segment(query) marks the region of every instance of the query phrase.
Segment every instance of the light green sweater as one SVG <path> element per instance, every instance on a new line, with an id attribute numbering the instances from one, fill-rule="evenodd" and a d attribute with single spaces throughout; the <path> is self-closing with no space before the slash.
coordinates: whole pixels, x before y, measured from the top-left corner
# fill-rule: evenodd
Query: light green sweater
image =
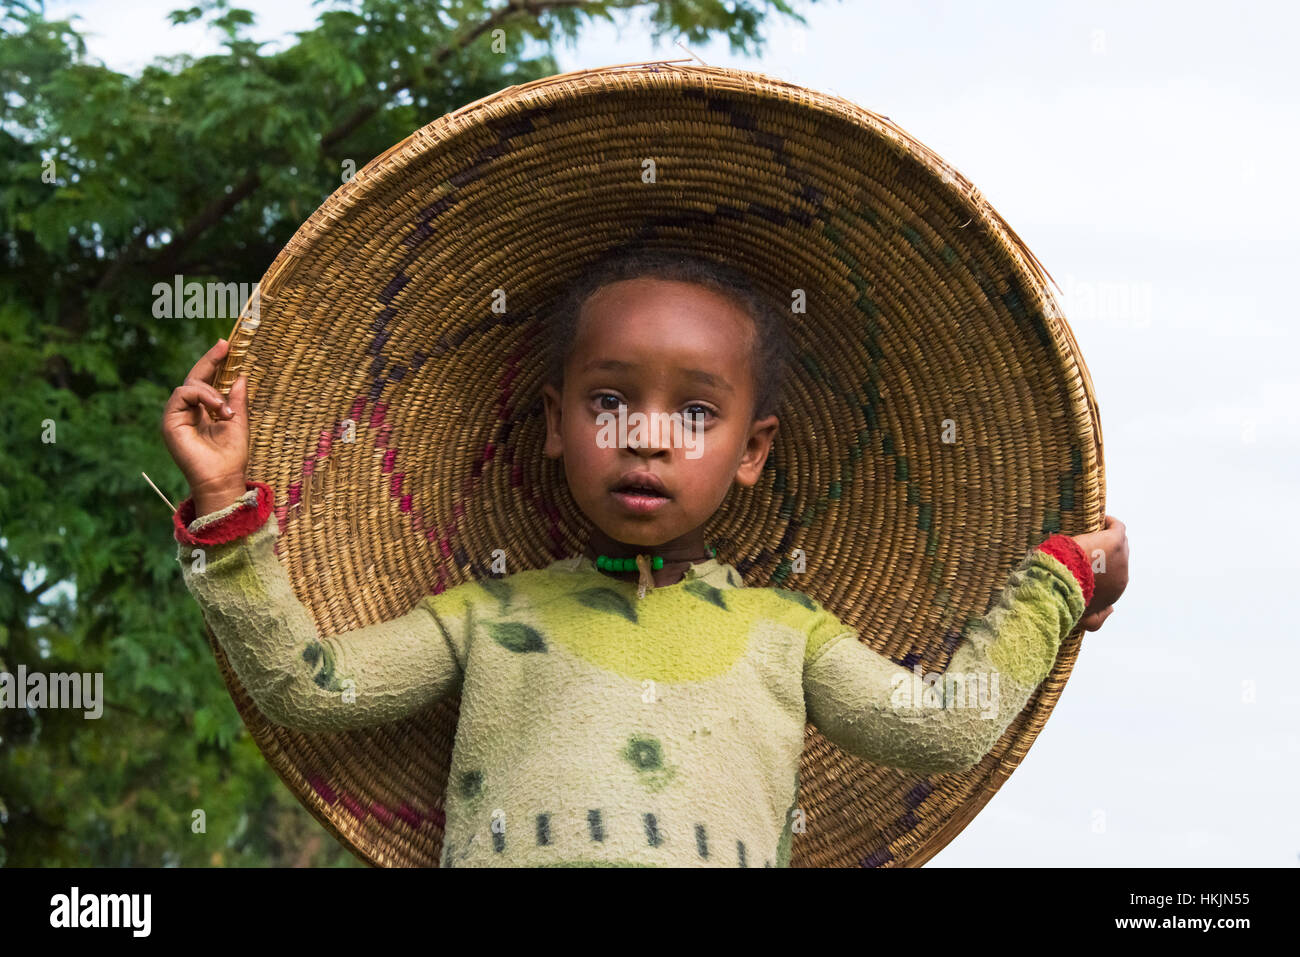
<path id="1" fill-rule="evenodd" d="M 839 748 L 872 762 L 924 772 L 956 771 L 976 764 L 997 741 L 1053 665 L 1061 641 L 1081 618 L 1085 602 L 1079 581 L 1057 557 L 1035 549 L 1013 570 L 999 599 L 954 654 L 942 681 L 928 688 L 918 676 L 875 652 L 820 604 L 794 590 L 746 587 L 735 568 L 714 559 L 691 567 L 681 581 L 637 598 L 636 584 L 609 577 L 583 556 L 496 579 L 467 583 L 424 598 L 402 617 L 341 634 L 321 636 L 272 549 L 279 530 L 273 514 L 254 533 L 206 548 L 206 568 L 195 571 L 190 545 L 179 546 L 183 576 L 243 685 L 269 721 L 310 732 L 352 729 L 396 721 L 451 694 L 462 696 L 448 784 L 442 866 L 560 865 L 787 866 L 793 830 L 801 830 L 797 774 L 808 720 Z M 195 519 L 188 530 L 198 533 L 232 511 Z M 252 492 L 234 508 L 252 507 Z"/>

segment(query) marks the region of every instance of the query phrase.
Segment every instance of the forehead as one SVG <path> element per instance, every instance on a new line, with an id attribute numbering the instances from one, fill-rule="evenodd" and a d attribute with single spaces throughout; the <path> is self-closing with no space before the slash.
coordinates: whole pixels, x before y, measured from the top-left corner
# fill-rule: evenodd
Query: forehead
<path id="1" fill-rule="evenodd" d="M 752 352 L 753 322 L 743 308 L 724 293 L 690 283 L 659 279 L 643 278 L 612 283 L 598 290 L 583 303 L 573 347 L 573 357 L 583 363 L 603 359 L 624 360 L 642 366 L 689 365 L 715 370 L 731 379 L 737 377 L 737 370 L 747 363 Z"/>

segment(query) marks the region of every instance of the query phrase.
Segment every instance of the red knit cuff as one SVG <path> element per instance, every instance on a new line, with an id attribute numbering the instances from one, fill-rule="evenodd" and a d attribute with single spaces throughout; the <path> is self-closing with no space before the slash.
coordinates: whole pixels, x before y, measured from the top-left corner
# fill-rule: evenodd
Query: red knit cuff
<path id="1" fill-rule="evenodd" d="M 249 534 L 261 527 L 271 513 L 274 499 L 272 487 L 265 483 L 254 481 L 246 481 L 246 490 L 257 489 L 257 508 L 240 507 L 219 520 L 195 533 L 190 533 L 188 527 L 196 518 L 195 507 L 192 496 L 184 500 L 173 515 L 174 537 L 178 543 L 194 545 L 213 545 L 226 543 Z"/>
<path id="2" fill-rule="evenodd" d="M 1074 575 L 1079 583 L 1085 599 L 1085 606 L 1091 601 L 1094 591 L 1095 581 L 1089 558 L 1079 544 L 1070 536 L 1058 533 L 1052 535 L 1038 546 L 1038 550 L 1045 552 L 1062 562 Z"/>

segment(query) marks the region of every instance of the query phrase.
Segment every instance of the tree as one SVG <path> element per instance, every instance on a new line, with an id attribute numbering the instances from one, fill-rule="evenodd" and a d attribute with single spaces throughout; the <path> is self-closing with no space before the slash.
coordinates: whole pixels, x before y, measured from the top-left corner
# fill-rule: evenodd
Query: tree
<path id="1" fill-rule="evenodd" d="M 88 60 L 84 41 L 69 22 L 46 20 L 43 3 L 6 0 L 0 27 L 0 154 L 6 174 L 0 184 L 0 381 L 8 387 L 0 421 L 0 672 L 103 673 L 104 710 L 98 720 L 69 709 L 0 709 L 0 865 L 357 865 L 280 784 L 247 735 L 206 645 L 199 610 L 180 584 L 168 511 L 139 475 L 146 470 L 177 502 L 187 493 L 157 434 L 162 405 L 199 355 L 230 328 L 231 319 L 155 318 L 153 286 L 180 274 L 188 280 L 254 284 L 302 221 L 340 184 L 345 162 L 357 169 L 431 119 L 502 88 L 558 72 L 552 51 L 592 20 L 638 9 L 648 15 L 655 39 L 672 34 L 694 43 L 725 35 L 734 52 L 761 52 L 757 4 L 708 0 L 542 0 L 410 2 L 358 0 L 325 12 L 289 49 L 267 56 L 249 35 L 253 13 L 213 0 L 171 14 L 172 23 L 205 22 L 224 37 L 220 55 L 162 57 L 132 77 Z M 206 832 L 191 831 L 195 808 L 205 812 Z M 803 22 L 784 0 L 765 6 Z M 548 52 L 529 58 L 529 39 Z"/>

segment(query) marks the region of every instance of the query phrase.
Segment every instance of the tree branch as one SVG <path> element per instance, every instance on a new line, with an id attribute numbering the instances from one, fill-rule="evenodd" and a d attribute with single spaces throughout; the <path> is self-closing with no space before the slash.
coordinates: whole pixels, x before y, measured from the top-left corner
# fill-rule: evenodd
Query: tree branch
<path id="1" fill-rule="evenodd" d="M 231 190 L 211 202 L 165 247 L 158 260 L 159 269 L 165 274 L 172 271 L 182 252 L 208 229 L 217 223 L 242 200 L 252 194 L 261 183 L 260 175 L 255 169 L 247 173 Z"/>
<path id="2" fill-rule="evenodd" d="M 535 17 L 548 9 L 589 5 L 589 0 L 512 0 L 507 5 L 494 13 L 484 21 L 435 52 L 428 63 L 420 69 L 418 74 L 391 88 L 391 94 L 395 96 L 428 77 L 432 70 L 447 59 L 454 53 L 521 12 Z M 369 104 L 358 108 L 354 113 L 323 136 L 321 143 L 322 151 L 348 135 L 382 108 L 383 104 Z"/>
<path id="3" fill-rule="evenodd" d="M 362 106 L 321 137 L 321 153 L 346 137 L 378 112 L 390 99 L 426 78 L 432 70 L 458 50 L 510 19 L 522 15 L 536 17 L 551 9 L 586 6 L 591 0 L 511 0 L 508 4 L 475 26 L 463 31 L 451 42 L 439 49 L 417 75 L 390 89 L 390 97 L 383 102 Z M 228 192 L 214 199 L 190 221 L 158 255 L 156 265 L 164 273 L 171 271 L 182 253 L 210 228 L 218 223 L 240 202 L 255 192 L 261 183 L 260 174 L 252 169 Z M 131 261 L 149 230 L 145 230 L 115 258 L 94 288 L 98 291 L 108 287 Z"/>

